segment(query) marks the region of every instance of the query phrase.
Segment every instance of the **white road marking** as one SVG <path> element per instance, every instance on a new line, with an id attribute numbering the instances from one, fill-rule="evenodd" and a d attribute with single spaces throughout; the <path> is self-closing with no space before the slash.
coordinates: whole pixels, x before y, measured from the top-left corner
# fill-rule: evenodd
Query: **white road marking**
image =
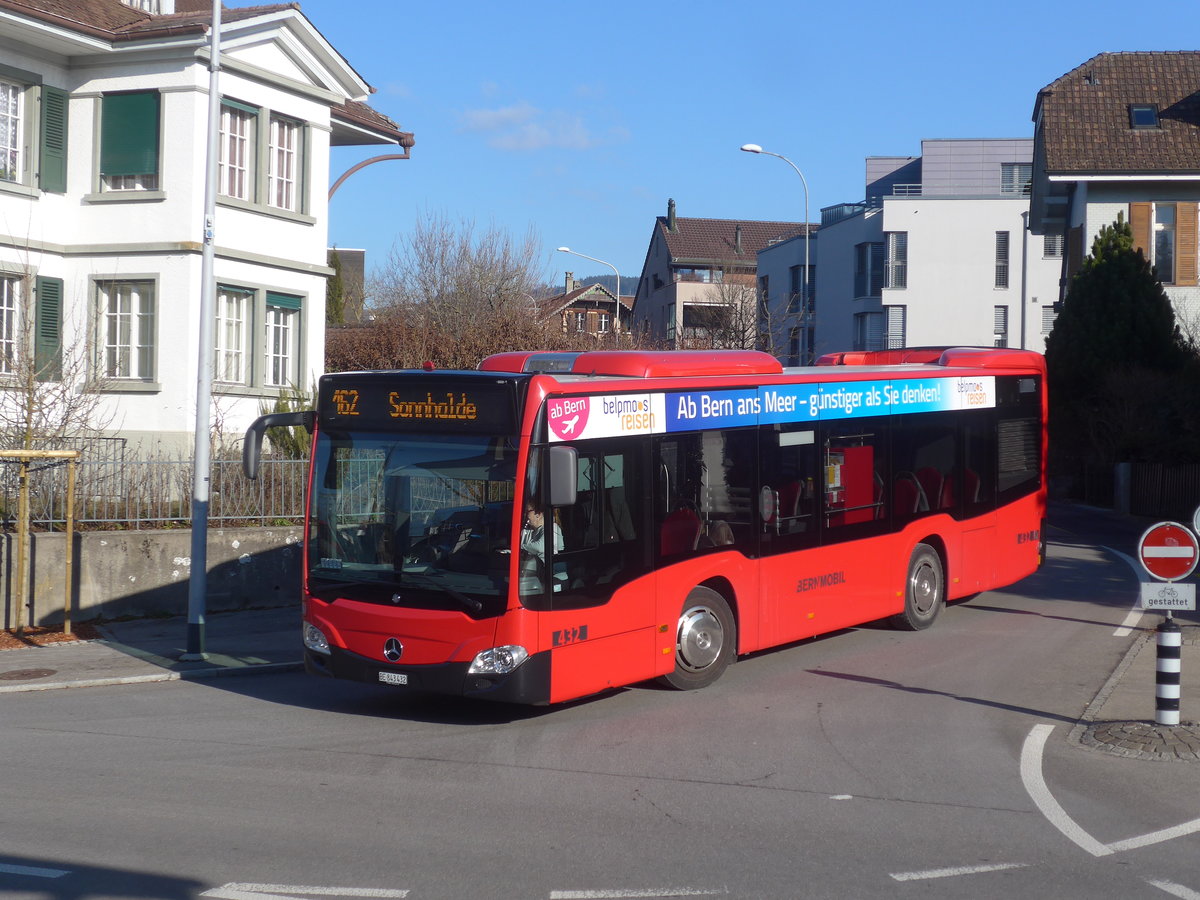
<path id="1" fill-rule="evenodd" d="M 853 799 L 853 795 L 843 794 L 837 795 L 831 795 L 828 799 L 841 801 L 844 800 L 849 800 Z"/>
<path id="2" fill-rule="evenodd" d="M 0 863 L 0 874 L 22 875 L 31 877 L 56 878 L 70 874 L 70 870 L 62 870 L 50 868 L 25 866 Z"/>
<path id="3" fill-rule="evenodd" d="M 1200 832 L 1200 818 L 1167 828 L 1108 844 L 1099 842 L 1078 825 L 1062 808 L 1050 793 L 1043 776 L 1041 761 L 1045 743 L 1054 726 L 1040 723 L 1032 728 L 1024 743 L 1021 759 L 1021 779 L 1028 793 L 1045 817 L 1067 837 L 1083 849 L 1097 857 L 1139 848 Z M 1196 894 L 1196 900 L 1200 900 L 1200 894 Z"/>
<path id="4" fill-rule="evenodd" d="M 713 890 L 680 887 L 676 888 L 648 889 L 642 890 L 582 890 L 550 891 L 549 900 L 645 900 L 645 898 L 667 898 L 712 896 L 729 894 L 727 889 Z"/>
<path id="5" fill-rule="evenodd" d="M 1139 563 L 1131 557 L 1121 552 L 1108 547 L 1104 545 L 1103 549 L 1125 561 L 1133 570 L 1139 581 L 1139 592 L 1138 599 L 1118 628 L 1114 632 L 1114 637 L 1126 637 L 1138 626 L 1144 611 L 1140 607 L 1140 585 L 1143 580 L 1143 571 Z"/>
<path id="6" fill-rule="evenodd" d="M 213 898 L 217 900 L 302 900 L 306 897 L 321 896 L 333 897 L 378 898 L 382 900 L 397 900 L 408 897 L 409 890 L 309 886 L 251 883 L 228 883 L 220 887 L 204 892 L 199 896 Z"/>
<path id="7" fill-rule="evenodd" d="M 1147 879 L 1148 883 L 1182 900 L 1200 900 L 1200 893 L 1185 886 L 1166 881 L 1160 880 Z"/>
<path id="8" fill-rule="evenodd" d="M 1029 864 L 1021 863 L 1008 863 L 974 866 L 955 867 L 903 873 L 891 873 L 890 877 L 898 881 L 910 881 L 942 878 L 984 873 L 1025 867 Z"/>
<path id="9" fill-rule="evenodd" d="M 1097 857 L 1112 854 L 1112 850 L 1092 837 L 1074 822 L 1053 797 L 1046 784 L 1042 773 L 1041 758 L 1044 746 L 1055 726 L 1047 724 L 1039 724 L 1032 728 L 1023 745 L 1020 766 L 1021 779 L 1032 800 L 1049 822 L 1080 848 Z"/>

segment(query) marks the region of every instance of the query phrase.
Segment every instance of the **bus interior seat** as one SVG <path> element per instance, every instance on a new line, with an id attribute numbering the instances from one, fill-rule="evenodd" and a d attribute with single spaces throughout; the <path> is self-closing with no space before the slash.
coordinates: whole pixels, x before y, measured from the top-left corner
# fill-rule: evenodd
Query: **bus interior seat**
<path id="1" fill-rule="evenodd" d="M 925 509 L 942 508 L 941 500 L 944 480 L 942 473 L 937 469 L 931 466 L 925 466 L 918 469 L 915 474 L 916 478 L 922 489 L 926 502 Z"/>
<path id="2" fill-rule="evenodd" d="M 663 556 L 677 555 L 695 550 L 701 533 L 701 521 L 694 511 L 685 507 L 680 507 L 669 514 L 662 523 L 660 531 L 660 551 Z"/>

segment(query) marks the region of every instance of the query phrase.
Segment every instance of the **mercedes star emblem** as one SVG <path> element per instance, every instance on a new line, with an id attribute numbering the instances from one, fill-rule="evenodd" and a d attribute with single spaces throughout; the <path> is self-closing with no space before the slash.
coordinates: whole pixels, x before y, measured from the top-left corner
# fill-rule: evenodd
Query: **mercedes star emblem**
<path id="1" fill-rule="evenodd" d="M 384 655 L 386 659 L 392 662 L 396 662 L 400 659 L 403 652 L 403 646 L 399 640 L 393 637 L 388 639 L 385 643 L 384 648 Z"/>

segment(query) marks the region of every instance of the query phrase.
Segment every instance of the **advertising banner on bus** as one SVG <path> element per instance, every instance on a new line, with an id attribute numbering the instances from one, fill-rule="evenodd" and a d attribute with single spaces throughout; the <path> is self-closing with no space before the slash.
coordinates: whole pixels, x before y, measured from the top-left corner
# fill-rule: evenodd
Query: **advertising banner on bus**
<path id="1" fill-rule="evenodd" d="M 957 377 L 881 380 L 819 384 L 772 385 L 722 391 L 712 390 L 664 393 L 620 394 L 551 398 L 547 404 L 547 417 L 551 441 L 559 441 L 632 435 L 837 420 L 874 416 L 990 408 L 996 405 L 995 376 L 961 376 Z"/>

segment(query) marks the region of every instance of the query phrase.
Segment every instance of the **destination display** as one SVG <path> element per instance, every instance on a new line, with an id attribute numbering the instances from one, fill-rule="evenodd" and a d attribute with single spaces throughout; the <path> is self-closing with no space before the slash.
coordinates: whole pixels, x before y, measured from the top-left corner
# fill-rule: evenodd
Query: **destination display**
<path id="1" fill-rule="evenodd" d="M 762 424 L 804 423 L 874 416 L 991 408 L 996 406 L 995 376 L 959 376 L 955 377 L 762 386 L 735 390 L 555 397 L 547 401 L 547 419 L 551 441 L 754 426 Z"/>
<path id="2" fill-rule="evenodd" d="M 486 378 L 431 379 L 426 375 L 405 376 L 393 374 L 364 373 L 321 378 L 319 389 L 320 424 L 322 428 L 365 430 L 387 430 L 504 434 L 516 431 L 515 385 L 511 381 Z"/>

